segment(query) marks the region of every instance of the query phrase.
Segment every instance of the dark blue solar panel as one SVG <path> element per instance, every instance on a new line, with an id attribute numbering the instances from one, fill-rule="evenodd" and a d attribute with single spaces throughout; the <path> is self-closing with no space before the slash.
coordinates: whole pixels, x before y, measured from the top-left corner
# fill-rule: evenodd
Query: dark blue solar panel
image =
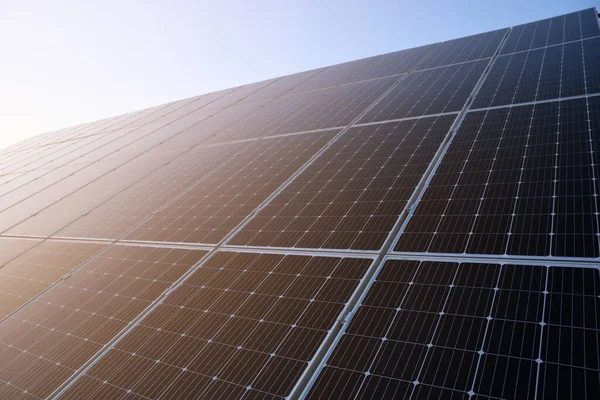
<path id="1" fill-rule="evenodd" d="M 512 29 L 500 54 L 506 54 L 558 44 L 592 37 L 600 35 L 598 20 L 595 9 L 591 8 L 585 10 L 517 26 Z"/>
<path id="2" fill-rule="evenodd" d="M 566 44 L 507 55 L 498 57 L 486 80 L 473 104 L 472 108 L 479 108 L 560 98 L 600 92 L 600 37 Z"/>
<path id="3" fill-rule="evenodd" d="M 597 180 L 599 169 L 596 159 L 598 127 L 588 125 L 589 114 L 597 103 L 595 99 L 589 104 L 583 99 L 474 112 L 468 114 L 398 241 L 396 250 L 401 251 L 560 256 L 596 257 L 600 256 L 598 214 L 599 204 Z"/>
<path id="4" fill-rule="evenodd" d="M 600 272 L 594 268 L 559 267 L 389 260 L 383 266 L 324 365 L 308 395 L 308 399 L 325 399 L 331 395 L 351 399 L 390 398 L 469 398 L 553 398 L 557 392 L 560 398 L 596 399 L 600 394 L 598 314 L 600 310 Z"/>

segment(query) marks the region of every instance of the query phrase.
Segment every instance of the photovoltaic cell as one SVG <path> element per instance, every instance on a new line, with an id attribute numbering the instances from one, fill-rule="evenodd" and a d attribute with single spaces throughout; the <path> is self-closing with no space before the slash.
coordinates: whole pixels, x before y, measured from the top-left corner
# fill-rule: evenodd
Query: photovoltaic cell
<path id="1" fill-rule="evenodd" d="M 253 218 L 228 244 L 240 245 L 315 248 L 378 249 L 386 238 L 455 118 L 450 116 L 426 118 L 352 128 L 337 140 L 288 186 Z"/>
<path id="2" fill-rule="evenodd" d="M 318 97 L 312 101 L 298 113 L 288 120 L 283 121 L 271 134 L 281 134 L 336 127 L 344 127 L 349 124 L 365 110 L 399 79 L 395 77 L 389 77 L 353 84 L 339 86 L 335 88 L 324 90 L 318 93 Z"/>
<path id="3" fill-rule="evenodd" d="M 11 316 L 0 323 L 0 383 L 0 396 L 4 397 L 10 393 L 19 392 L 25 398 L 46 398 L 91 357 L 100 350 L 122 329 L 147 307 L 165 290 L 201 258 L 206 253 L 202 251 L 146 248 L 114 245 L 95 257 Z"/>
<path id="4" fill-rule="evenodd" d="M 600 394 L 600 379 L 598 373 L 598 322 L 596 317 L 600 309 L 600 271 L 595 268 L 559 267 L 389 260 L 383 266 L 325 364 L 308 395 L 308 399 L 341 398 L 464 398 L 475 396 L 482 398 L 595 398 Z"/>
<path id="5" fill-rule="evenodd" d="M 62 398 L 102 398 L 123 396 L 130 393 L 147 398 L 255 398 L 284 399 L 312 358 L 328 330 L 336 321 L 370 263 L 371 259 L 360 259 L 270 254 L 219 252 L 205 263 L 182 285 L 82 377 L 71 386 Z"/>
<path id="6" fill-rule="evenodd" d="M 328 115 L 330 111 L 339 110 L 340 105 L 345 106 L 347 105 L 338 98 L 336 89 L 328 90 L 318 91 L 282 97 L 276 100 L 265 103 L 259 108 L 233 124 L 223 129 L 216 134 L 201 142 L 202 147 L 203 146 L 232 141 L 255 139 L 277 133 L 278 129 L 288 121 L 292 119 L 298 114 L 308 107 L 314 104 L 318 104 L 321 106 L 323 113 Z M 321 121 L 321 125 L 327 128 L 335 126 L 337 121 L 334 120 L 330 121 Z"/>
<path id="7" fill-rule="evenodd" d="M 586 40 L 498 57 L 491 71 L 471 108 L 480 108 L 510 104 L 552 99 L 600 92 L 600 37 Z"/>
<path id="8" fill-rule="evenodd" d="M 16 257 L 35 245 L 35 244 L 39 243 L 39 240 L 28 240 L 0 237 L 0 265 L 2 265 Z"/>
<path id="9" fill-rule="evenodd" d="M 297 93 L 326 88 L 343 84 L 407 73 L 413 69 L 434 49 L 436 45 L 428 45 L 367 58 L 331 66 L 323 69 L 313 76 L 293 89 L 293 93 Z"/>
<path id="10" fill-rule="evenodd" d="M 89 174 L 100 172 L 91 181 L 75 180 L 65 180 L 64 188 L 71 191 L 66 190 L 54 192 L 53 189 L 60 185 L 54 185 L 38 193 L 9 210 L 13 213 L 16 207 L 30 214 L 28 218 L 7 230 L 7 233 L 19 235 L 25 234 L 45 236 L 52 235 L 69 223 L 88 212 L 105 200 L 140 180 L 177 156 L 177 153 L 164 153 L 159 155 L 138 157 L 133 159 L 118 159 L 106 161 L 104 166 L 108 169 L 102 169 L 95 164 L 86 169 Z M 27 210 L 26 206 L 36 208 Z M 87 177 L 87 173 L 81 177 Z"/>
<path id="11" fill-rule="evenodd" d="M 176 110 L 185 109 L 188 101 L 181 101 L 135 113 L 129 118 L 122 121 L 119 117 L 115 118 L 118 123 L 102 124 L 96 130 L 88 132 L 81 138 L 75 138 L 59 141 L 55 144 L 48 144 L 52 149 L 41 148 L 43 156 L 29 157 L 18 165 L 17 171 L 28 171 L 40 168 L 54 168 L 67 165 L 71 162 L 83 163 L 96 161 L 113 152 L 122 151 L 125 146 L 148 135 L 148 131 L 138 130 L 136 133 L 136 129 L 146 124 L 172 114 Z"/>
<path id="12" fill-rule="evenodd" d="M 599 257 L 597 178 L 600 171 L 594 157 L 598 144 L 597 126 L 588 125 L 589 114 L 598 101 L 594 98 L 593 103 L 580 99 L 474 112 L 468 114 L 398 241 L 395 250 L 400 251 L 591 257 Z"/>
<path id="13" fill-rule="evenodd" d="M 222 131 L 234 125 L 245 117 L 258 110 L 267 104 L 272 100 L 265 100 L 250 103 L 237 105 L 219 110 L 207 110 L 203 108 L 184 117 L 168 125 L 169 134 L 165 134 L 161 126 L 156 127 L 158 136 L 153 142 L 153 146 L 147 152 L 153 154 L 178 150 L 186 150 L 201 145 L 209 139 L 217 135 Z"/>
<path id="14" fill-rule="evenodd" d="M 241 103 L 245 103 L 264 100 L 277 98 L 291 93 L 293 89 L 299 86 L 304 82 L 310 79 L 324 70 L 323 68 L 297 73 L 281 77 L 271 84 L 256 91 L 239 102 Z"/>
<path id="15" fill-rule="evenodd" d="M 151 174 L 137 182 L 79 218 L 58 232 L 55 236 L 74 237 L 108 238 L 116 239 L 126 233 L 193 185 L 197 183 L 222 165 L 234 159 L 237 153 L 243 150 L 244 144 L 231 144 L 226 146 L 199 148 L 193 149 L 181 155 Z"/>
<path id="16" fill-rule="evenodd" d="M 0 215 L 0 231 L 5 231 L 15 225 L 56 201 L 89 183 L 116 167 L 124 161 L 118 161 L 113 160 L 96 163 L 93 168 L 65 167 L 61 170 L 59 179 L 50 185 L 42 181 L 34 181 L 29 185 L 23 187 L 2 198 L 4 203 Z"/>
<path id="17" fill-rule="evenodd" d="M 126 236 L 124 239 L 178 242 L 217 243 L 221 240 L 249 215 L 269 196 L 330 140 L 336 135 L 334 130 L 307 134 L 286 136 L 265 139 L 251 144 L 248 148 L 240 152 L 237 157 L 185 192 Z"/>
<path id="18" fill-rule="evenodd" d="M 600 35 L 600 30 L 598 24 L 598 20 L 595 9 L 591 8 L 577 12 L 513 27 L 500 54 L 506 54 L 533 49 L 550 45 L 555 45 L 565 42 L 583 39 Z"/>
<path id="19" fill-rule="evenodd" d="M 425 69 L 448 65 L 492 57 L 495 53 L 508 29 L 502 29 L 443 42 L 436 46 L 434 50 L 418 65 L 418 69 Z"/>
<path id="20" fill-rule="evenodd" d="M 207 104 L 204 108 L 208 110 L 214 110 L 225 109 L 225 108 L 240 104 L 246 98 L 254 93 L 271 85 L 276 80 L 267 80 L 237 87 L 227 91 L 224 95 L 217 98 Z"/>
<path id="21" fill-rule="evenodd" d="M 414 72 L 405 77 L 398 85 L 379 102 L 359 121 L 360 123 L 398 119 L 425 115 L 461 111 L 490 60 L 483 60 L 474 62 L 461 64 L 422 71 Z"/>
<path id="22" fill-rule="evenodd" d="M 46 241 L 39 244 L 32 240 L 27 246 L 36 245 L 24 253 L 3 265 L 0 269 L 0 320 L 16 311 L 22 306 L 45 290 L 102 249 L 104 245 L 98 244 L 55 242 Z M 11 244 L 19 246 L 14 239 Z"/>
<path id="23" fill-rule="evenodd" d="M 374 79 L 372 78 L 382 77 L 407 73 L 418 67 L 419 63 L 437 46 L 434 44 L 399 51 L 380 55 L 372 58 L 372 62 L 369 66 L 352 77 L 355 80 Z"/>

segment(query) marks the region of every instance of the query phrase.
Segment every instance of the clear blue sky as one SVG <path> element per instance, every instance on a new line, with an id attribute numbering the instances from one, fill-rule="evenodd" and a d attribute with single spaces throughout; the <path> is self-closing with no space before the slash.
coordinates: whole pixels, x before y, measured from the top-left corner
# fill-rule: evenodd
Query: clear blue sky
<path id="1" fill-rule="evenodd" d="M 0 47 L 3 53 L 0 68 L 0 147 L 30 135 L 224 88 L 332 64 L 532 21 L 594 6 L 594 2 L 573 0 L 434 1 L 430 0 L 370 1 L 252 1 L 106 0 L 94 1 L 0 0 Z"/>

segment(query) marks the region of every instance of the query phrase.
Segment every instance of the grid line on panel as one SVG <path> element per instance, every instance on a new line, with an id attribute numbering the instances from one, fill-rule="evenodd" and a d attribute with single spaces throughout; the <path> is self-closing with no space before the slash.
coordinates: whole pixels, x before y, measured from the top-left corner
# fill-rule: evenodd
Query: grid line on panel
<path id="1" fill-rule="evenodd" d="M 408 73 L 399 73 L 395 74 L 381 76 L 355 81 L 343 82 L 336 84 L 310 89 L 310 90 L 294 92 L 294 87 L 280 96 L 282 98 L 304 94 L 309 94 L 333 89 L 334 88 L 342 87 L 365 83 L 379 80 L 387 78 L 399 78 Z M 315 76 L 319 75 L 326 70 L 324 69 L 318 72 Z"/>
<path id="2" fill-rule="evenodd" d="M 476 59 L 446 64 L 431 67 L 420 69 L 416 69 L 410 72 L 425 72 L 438 69 L 442 69 L 455 66 L 459 66 L 463 64 L 467 64 L 474 63 L 481 61 L 488 60 L 493 57 L 481 57 L 483 58 L 478 58 Z M 439 43 L 443 45 L 444 42 Z"/>
<path id="3" fill-rule="evenodd" d="M 408 117 L 378 121 L 358 123 L 354 124 L 353 127 L 362 127 L 376 125 L 380 125 L 383 123 L 388 123 L 401 122 L 421 119 L 425 118 L 442 117 L 444 116 L 459 115 L 461 111 L 449 111 L 451 112 L 446 112 L 431 114 L 423 115 Z"/>
<path id="4" fill-rule="evenodd" d="M 483 198 L 485 197 L 491 176 L 495 166 L 496 158 L 500 150 L 501 145 L 508 122 L 510 113 L 506 118 L 503 128 L 503 132 L 500 137 L 499 142 L 494 155 L 494 162 L 490 165 L 490 170 L 487 176 L 485 185 L 486 187 L 481 195 L 481 199 L 479 203 L 475 217 L 471 225 L 470 234 L 466 241 L 466 246 L 468 246 L 471 240 L 473 232 L 475 228 L 483 202 Z M 519 181 L 516 192 L 515 199 L 519 197 L 521 186 L 521 179 L 523 175 L 526 158 L 524 156 L 521 162 L 521 169 Z M 525 145 L 526 150 L 529 146 L 529 139 L 531 134 L 532 124 L 534 117 L 534 113 L 531 114 L 530 121 L 530 125 L 528 129 Z M 518 202 L 516 200 L 515 202 L 508 231 L 510 234 L 513 223 L 514 225 L 515 214 Z M 536 84 L 535 98 L 537 99 L 540 87 L 541 79 L 541 73 Z M 542 61 L 542 69 L 544 64 L 546 48 L 544 50 Z M 508 240 L 505 249 L 504 254 L 508 254 Z M 523 69 L 519 78 L 519 82 L 522 78 Z M 562 58 L 561 60 L 561 71 L 562 69 Z M 557 173 L 556 168 L 555 169 L 555 173 Z"/>
<path id="5" fill-rule="evenodd" d="M 557 185 L 559 177 L 558 171 L 560 148 L 560 131 L 557 127 L 556 138 L 554 164 L 554 170 L 552 196 L 551 214 L 552 216 L 556 215 L 557 208 L 556 204 L 557 200 Z M 555 229 L 555 219 L 552 218 L 550 230 L 549 246 L 552 250 L 553 246 Z M 514 222 L 515 214 L 517 206 L 516 200 L 514 206 L 508 233 L 511 233 L 512 226 Z M 558 103 L 557 126 L 560 126 L 561 120 L 562 103 Z M 521 177 L 523 173 L 525 165 L 525 157 L 528 153 L 525 153 L 524 159 L 521 165 Z M 560 66 L 562 72 L 564 60 L 564 53 L 561 53 Z M 562 73 L 561 75 L 559 85 L 559 97 L 562 93 Z M 504 253 L 508 253 L 509 249 L 508 239 L 507 242 Z M 536 91 L 536 99 L 539 89 L 540 83 L 538 80 Z M 532 112 L 531 119 L 532 121 L 535 114 L 535 107 Z M 563 21 L 563 41 L 564 39 L 564 29 L 566 21 Z M 519 184 L 516 195 L 518 197 L 521 184 Z M 527 142 L 528 145 L 530 135 L 528 131 Z M 544 57 L 547 50 L 544 48 Z M 545 60 L 545 56 L 543 59 L 542 65 Z M 520 178 L 518 182 L 522 182 Z"/>
<path id="6" fill-rule="evenodd" d="M 396 257 L 409 260 L 440 261 L 444 261 L 448 262 L 456 260 L 463 262 L 474 262 L 485 263 L 512 264 L 541 266 L 554 265 L 566 267 L 574 267 L 597 268 L 599 267 L 598 261 L 594 259 L 577 257 L 559 257 L 512 255 L 501 256 L 497 255 L 458 253 L 440 253 L 408 252 L 390 252 L 388 257 L 392 258 Z"/>
<path id="7" fill-rule="evenodd" d="M 544 284 L 543 299 L 544 297 L 542 312 L 542 321 L 546 321 L 546 302 L 548 291 L 548 282 L 549 268 L 546 268 L 546 275 L 544 280 Z M 537 357 L 536 361 L 542 361 L 543 348 L 544 332 L 545 324 L 541 326 L 539 349 L 537 353 L 538 357 Z M 535 388 L 535 394 L 534 398 L 537 399 L 538 397 L 538 391 L 540 380 L 540 373 L 541 367 L 540 362 L 538 362 L 536 375 Z M 472 386 L 475 387 L 475 379 Z"/>
<path id="8" fill-rule="evenodd" d="M 546 266 L 550 264 L 560 266 L 571 267 L 598 268 L 598 262 L 594 259 L 578 257 L 510 255 L 502 255 L 442 253 L 404 252 L 393 251 L 388 253 L 387 258 L 396 257 L 409 260 L 430 261 L 450 261 L 490 263 Z M 221 245 L 220 249 L 224 251 L 232 251 L 244 253 L 307 255 L 316 255 L 336 257 L 371 257 L 379 255 L 379 251 L 343 249 L 308 249 L 288 247 L 243 246 L 229 245 Z M 41 239 L 47 241 L 98 244 L 106 244 L 117 243 L 123 246 L 128 246 L 154 248 L 198 250 L 208 251 L 216 246 L 190 243 L 160 242 L 130 240 L 96 239 L 69 237 L 25 237 L 17 235 L 0 235 L 0 237 L 28 240 Z"/>
<path id="9" fill-rule="evenodd" d="M 490 311 L 486 319 L 484 331 L 481 346 L 478 352 L 477 362 L 476 365 L 472 383 L 470 387 L 470 391 L 468 392 L 471 397 L 475 393 L 474 391 L 477 380 L 477 374 L 480 370 L 482 359 L 484 352 L 484 348 L 486 341 L 490 328 L 492 317 L 492 311 L 497 300 L 497 295 L 498 291 L 495 289 L 491 300 Z M 499 268 L 495 288 L 499 288 L 502 274 L 503 265 L 500 265 Z"/>

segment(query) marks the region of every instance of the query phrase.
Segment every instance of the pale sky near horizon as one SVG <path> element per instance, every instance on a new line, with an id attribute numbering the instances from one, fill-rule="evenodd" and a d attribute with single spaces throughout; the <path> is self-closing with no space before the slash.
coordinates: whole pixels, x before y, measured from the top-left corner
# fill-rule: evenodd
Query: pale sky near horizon
<path id="1" fill-rule="evenodd" d="M 348 0 L 274 1 L 193 1 L 174 0 L 132 1 L 0 0 L 0 47 L 2 54 L 0 71 L 0 148 L 37 134 L 132 111 L 204 93 L 319 67 L 528 22 L 595 6 L 594 1 L 578 0 L 479 1 L 467 0 L 439 1 L 358 1 Z"/>

